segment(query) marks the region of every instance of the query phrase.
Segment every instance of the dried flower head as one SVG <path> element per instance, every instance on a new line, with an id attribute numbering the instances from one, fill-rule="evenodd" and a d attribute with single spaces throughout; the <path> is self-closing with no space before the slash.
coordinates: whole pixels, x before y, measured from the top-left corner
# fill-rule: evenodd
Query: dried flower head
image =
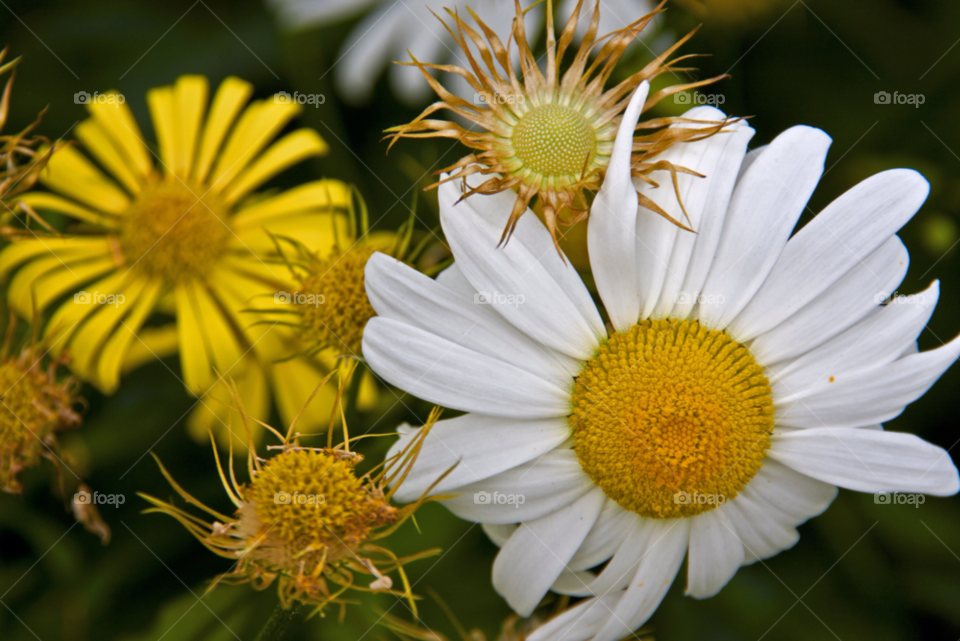
<path id="1" fill-rule="evenodd" d="M 45 353 L 35 341 L 21 350 L 17 356 L 8 356 L 13 333 L 14 324 L 12 320 L 0 359 L 0 457 L 0 487 L 4 492 L 22 493 L 22 486 L 18 478 L 19 473 L 40 463 L 42 458 L 52 462 L 59 473 L 60 454 L 56 436 L 59 431 L 78 427 L 82 421 L 77 407 L 82 401 L 78 398 L 79 383 L 72 377 L 57 377 L 59 367 L 65 364 L 66 355 L 44 362 Z"/>
<path id="2" fill-rule="evenodd" d="M 692 71 L 676 65 L 692 56 L 669 57 L 694 34 L 688 34 L 639 71 L 604 92 L 604 88 L 628 46 L 661 10 L 663 6 L 614 32 L 598 37 L 600 2 L 596 4 L 588 30 L 565 73 L 559 71 L 576 32 L 583 0 L 579 1 L 557 40 L 554 28 L 552 2 L 547 0 L 546 69 L 541 71 L 528 43 L 520 1 L 516 0 L 512 36 L 518 45 L 522 76 L 518 78 L 507 46 L 471 11 L 486 39 L 454 12 L 448 11 L 455 25 L 445 25 L 469 62 L 470 69 L 452 65 L 439 65 L 415 60 L 411 64 L 419 68 L 440 98 L 410 123 L 387 130 L 392 145 L 402 138 L 446 137 L 456 139 L 476 151 L 441 171 L 449 174 L 444 180 L 462 179 L 477 172 L 490 178 L 470 189 L 464 184 L 465 198 L 475 193 L 490 194 L 512 189 L 518 196 L 500 242 L 507 240 L 534 197 L 539 200 L 548 229 L 557 243 L 557 221 L 571 224 L 586 217 L 589 209 L 587 194 L 598 191 L 604 179 L 620 120 L 634 90 L 658 76 Z M 633 178 L 655 185 L 649 174 L 656 170 L 667 170 L 675 180 L 677 172 L 694 173 L 656 156 L 677 143 L 701 139 L 719 132 L 727 123 L 674 118 L 659 118 L 639 123 L 636 129 L 650 132 L 633 138 Z M 465 79 L 482 98 L 483 105 L 474 105 L 448 92 L 428 72 L 432 69 L 458 74 Z M 644 112 L 672 94 L 715 82 L 718 78 L 669 86 L 652 94 L 642 107 Z M 430 117 L 444 108 L 474 124 L 479 131 L 470 131 L 455 122 Z M 683 226 L 652 200 L 638 191 L 639 204 Z M 693 123 L 699 127 L 669 127 L 678 123 Z M 470 44 L 480 51 L 481 64 L 472 51 Z M 570 215 L 559 218 L 565 209 Z"/>
<path id="3" fill-rule="evenodd" d="M 222 483 L 236 510 L 232 517 L 207 507 L 180 487 L 157 459 L 161 471 L 181 498 L 215 518 L 211 523 L 172 504 L 141 493 L 153 506 L 145 511 L 172 515 L 212 552 L 236 562 L 232 570 L 220 576 L 215 583 L 249 583 L 261 590 L 276 582 L 283 608 L 299 602 L 313 606 L 318 614 L 329 604 L 347 604 L 343 596 L 347 591 L 384 592 L 407 598 L 415 610 L 415 603 L 403 566 L 408 562 L 435 554 L 436 549 L 400 558 L 378 542 L 403 524 L 427 498 L 400 508 L 390 505 L 394 485 L 400 484 L 418 454 L 422 439 L 399 455 L 361 476 L 355 468 L 364 458 L 349 448 L 351 442 L 344 423 L 343 442 L 333 447 L 332 429 L 328 431 L 328 447 L 309 447 L 301 445 L 293 422 L 285 435 L 263 424 L 281 443 L 267 448 L 279 452 L 267 459 L 257 456 L 251 443 L 248 465 L 249 482 L 238 483 L 234 474 L 232 447 L 227 472 L 223 470 L 215 445 L 214 454 Z M 250 421 L 234 388 L 234 401 L 244 422 Z M 397 571 L 403 588 L 395 591 L 390 574 Z M 439 418 L 437 411 L 431 417 L 430 426 Z M 343 384 L 338 391 L 338 403 L 344 391 Z M 368 580 L 358 580 L 357 575 L 368 575 Z"/>

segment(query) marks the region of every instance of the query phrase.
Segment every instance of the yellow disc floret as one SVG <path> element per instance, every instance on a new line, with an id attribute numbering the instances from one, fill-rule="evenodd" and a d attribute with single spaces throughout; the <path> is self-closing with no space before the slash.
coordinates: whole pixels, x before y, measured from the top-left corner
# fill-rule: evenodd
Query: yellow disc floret
<path id="1" fill-rule="evenodd" d="M 536 108 L 525 114 L 513 130 L 512 141 L 516 156 L 529 168 L 546 177 L 572 176 L 574 181 L 579 178 L 596 146 L 596 132 L 582 113 L 571 108 L 555 104 L 547 104 Z"/>
<path id="2" fill-rule="evenodd" d="M 360 352 L 363 329 L 369 319 L 377 315 L 367 298 L 364 281 L 364 270 L 367 261 L 376 249 L 358 243 L 347 252 L 337 252 L 327 260 L 319 261 L 312 266 L 310 277 L 305 281 L 300 301 L 303 329 L 302 343 L 307 347 L 331 347 L 354 354 Z"/>
<path id="3" fill-rule="evenodd" d="M 142 191 L 123 216 L 120 237 L 120 244 L 126 261 L 150 276 L 158 277 L 170 282 L 207 275 L 225 250 L 231 233 L 227 221 L 229 207 L 207 188 L 176 182 L 164 182 L 150 185 Z"/>
<path id="4" fill-rule="evenodd" d="M 81 418 L 74 409 L 76 385 L 72 378 L 58 384 L 55 378 L 55 369 L 44 370 L 38 367 L 39 363 L 32 350 L 26 350 L 17 358 L 12 358 L 0 363 L 0 441 L 0 489 L 9 492 L 19 492 L 22 488 L 16 476 L 20 471 L 38 464 L 44 456 L 53 459 L 51 452 L 56 451 L 55 433 L 59 430 L 78 426 Z"/>
<path id="5" fill-rule="evenodd" d="M 391 522 L 396 519 L 396 508 L 389 506 L 382 496 L 378 496 L 354 474 L 355 459 L 335 455 L 329 452 L 306 449 L 291 449 L 268 460 L 245 492 L 245 499 L 255 512 L 243 514 L 244 519 L 255 517 L 257 529 L 249 535 L 266 537 L 266 544 L 258 549 L 257 556 L 267 555 L 275 567 L 294 568 L 302 561 L 306 563 L 305 571 L 309 573 L 317 563 L 334 561 L 365 540 L 372 529 Z"/>
<path id="6" fill-rule="evenodd" d="M 707 330 L 696 321 L 644 320 L 626 332 L 614 334 L 576 378 L 570 421 L 576 435 L 574 448 L 582 467 L 595 484 L 623 508 L 649 518 L 691 517 L 734 499 L 762 466 L 775 420 L 770 384 L 748 349 L 721 331 Z"/>

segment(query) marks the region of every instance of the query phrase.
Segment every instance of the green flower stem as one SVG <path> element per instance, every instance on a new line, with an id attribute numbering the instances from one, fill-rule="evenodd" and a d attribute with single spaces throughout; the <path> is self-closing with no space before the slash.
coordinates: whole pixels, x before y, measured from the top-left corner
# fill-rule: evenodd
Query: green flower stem
<path id="1" fill-rule="evenodd" d="M 281 604 L 278 604 L 270 618 L 265 625 L 256 639 L 256 641 L 280 641 L 284 636 L 290 624 L 299 618 L 299 613 L 302 608 L 302 604 L 298 601 L 294 601 L 289 609 L 284 609 Z"/>

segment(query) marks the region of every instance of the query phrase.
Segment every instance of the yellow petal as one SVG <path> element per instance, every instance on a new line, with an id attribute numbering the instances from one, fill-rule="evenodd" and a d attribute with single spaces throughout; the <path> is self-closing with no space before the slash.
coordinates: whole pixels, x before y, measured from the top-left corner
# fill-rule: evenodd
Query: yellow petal
<path id="1" fill-rule="evenodd" d="M 209 84 L 206 77 L 197 75 L 186 75 L 178 78 L 175 88 L 175 128 L 176 136 L 174 169 L 176 174 L 185 180 L 191 176 L 194 158 L 196 154 L 198 137 L 204 113 L 206 111 L 209 94 Z"/>
<path id="2" fill-rule="evenodd" d="M 180 346 L 181 361 L 185 386 L 194 394 L 198 396 L 211 387 L 216 380 L 210 355 L 207 350 L 201 327 L 203 321 L 194 303 L 194 283 L 187 282 L 179 284 L 176 289 L 177 305 L 177 323 Z"/>
<path id="3" fill-rule="evenodd" d="M 72 217 L 78 220 L 110 229 L 118 228 L 118 219 L 112 215 L 99 213 L 56 195 L 46 192 L 29 192 L 18 197 L 17 200 L 22 201 L 37 211 L 45 210 L 55 212 Z"/>
<path id="4" fill-rule="evenodd" d="M 325 431 L 329 424 L 336 396 L 336 376 L 321 389 L 306 408 L 305 403 L 327 373 L 316 363 L 300 357 L 287 361 L 273 364 L 271 368 L 274 394 L 284 427 L 288 427 L 300 411 L 304 410 L 297 422 L 295 430 L 305 434 Z"/>
<path id="5" fill-rule="evenodd" d="M 202 286 L 197 286 L 194 290 L 194 302 L 196 311 L 204 321 L 201 327 L 209 351 L 212 355 L 214 365 L 220 376 L 229 376 L 231 372 L 238 364 L 243 354 L 246 350 L 237 340 L 236 332 L 225 317 L 221 307 Z"/>
<path id="6" fill-rule="evenodd" d="M 229 204 L 233 204 L 266 181 L 293 165 L 310 157 L 324 155 L 328 150 L 328 146 L 313 129 L 302 129 L 287 135 L 272 146 L 235 180 L 225 192 L 224 199 Z"/>
<path id="7" fill-rule="evenodd" d="M 234 179 L 300 110 L 299 106 L 288 102 L 280 103 L 269 101 L 256 101 L 245 111 L 225 146 L 224 150 L 217 162 L 209 183 L 213 192 L 218 193 L 227 188 Z"/>
<path id="8" fill-rule="evenodd" d="M 128 161 L 115 145 L 113 140 L 95 119 L 89 119 L 79 124 L 76 129 L 76 135 L 90 153 L 132 194 L 138 194 L 141 188 L 138 176 L 134 172 Z"/>
<path id="9" fill-rule="evenodd" d="M 345 212 L 351 206 L 352 190 L 348 185 L 338 180 L 318 180 L 293 188 L 244 208 L 240 210 L 231 220 L 234 229 L 258 228 L 266 221 L 276 217 L 283 217 L 296 213 L 305 213 L 313 210 L 323 212 L 330 209 L 335 209 Z"/>
<path id="10" fill-rule="evenodd" d="M 75 259 L 81 256 L 111 256 L 110 248 L 108 239 L 101 237 L 65 237 L 61 238 L 51 237 L 38 237 L 38 238 L 14 242 L 0 251 L 0 278 L 4 277 L 13 269 L 25 261 L 30 260 L 47 253 L 66 259 Z"/>
<path id="11" fill-rule="evenodd" d="M 34 307 L 38 313 L 42 313 L 50 303 L 68 292 L 76 292 L 80 286 L 116 268 L 112 258 L 85 258 L 79 261 L 72 259 L 65 261 L 62 256 L 39 258 L 18 271 L 10 284 L 8 291 L 8 298 L 12 307 L 21 315 L 32 319 Z"/>
<path id="12" fill-rule="evenodd" d="M 66 346 L 82 321 L 92 314 L 100 309 L 100 305 L 92 304 L 93 293 L 102 296 L 116 295 L 131 278 L 127 272 L 121 273 L 115 273 L 89 286 L 85 296 L 70 298 L 60 306 L 47 323 L 44 334 L 45 341 L 55 355 L 59 354 Z"/>
<path id="13" fill-rule="evenodd" d="M 86 107 L 105 131 L 109 132 L 117 147 L 123 150 L 132 170 L 140 177 L 145 177 L 153 173 L 154 165 L 137 122 L 127 104 L 112 105 L 91 103 Z"/>
<path id="14" fill-rule="evenodd" d="M 236 249 L 245 249 L 260 255 L 270 254 L 276 252 L 276 245 L 270 235 L 295 239 L 315 253 L 325 255 L 337 244 L 338 236 L 341 246 L 349 240 L 348 224 L 344 216 L 337 214 L 315 213 L 310 213 L 273 218 L 263 222 L 257 227 L 246 227 L 242 229 L 235 229 L 235 235 L 231 240 L 231 246 Z M 338 228 L 336 234 L 334 230 L 335 223 Z M 287 243 L 285 249 L 291 248 Z M 281 264 L 280 269 L 286 269 Z"/>
<path id="15" fill-rule="evenodd" d="M 176 147 L 177 143 L 175 133 L 174 92 L 172 87 L 167 86 L 151 89 L 147 94 L 147 100 L 157 137 L 161 161 L 166 175 L 175 174 L 174 168 L 177 151 Z"/>
<path id="16" fill-rule="evenodd" d="M 264 361 L 276 359 L 280 353 L 291 353 L 285 347 L 284 342 L 291 334 L 282 327 L 261 323 L 259 314 L 245 311 L 263 306 L 266 299 L 272 302 L 272 296 L 276 289 L 243 274 L 221 267 L 210 276 L 211 286 L 217 294 L 233 325 L 239 329 L 257 357 Z"/>
<path id="17" fill-rule="evenodd" d="M 226 381 L 220 381 L 199 401 L 187 420 L 188 433 L 199 442 L 208 444 L 210 431 L 214 434 L 221 447 L 227 447 L 227 435 L 232 434 L 235 448 L 245 452 L 249 443 L 246 429 L 237 411 L 233 410 L 233 401 Z M 245 410 L 249 416 L 265 422 L 269 419 L 269 387 L 263 370 L 254 357 L 246 356 L 235 376 L 231 377 L 236 386 Z M 263 429 L 259 424 L 252 420 L 248 424 L 251 439 L 257 444 Z"/>
<path id="18" fill-rule="evenodd" d="M 150 280 L 136 298 L 132 309 L 123 321 L 121 326 L 110 337 L 99 356 L 96 374 L 99 388 L 106 394 L 113 394 L 119 385 L 120 373 L 126 354 L 132 343 L 139 342 L 137 334 L 145 321 L 154 310 L 156 301 L 160 294 L 163 284 L 161 280 Z M 77 341 L 81 338 L 78 334 Z"/>
<path id="19" fill-rule="evenodd" d="M 97 291 L 92 295 L 93 301 L 87 305 L 96 309 L 81 326 L 70 341 L 71 366 L 82 378 L 98 385 L 98 368 L 97 357 L 101 354 L 101 349 L 115 331 L 127 332 L 121 324 L 128 311 L 139 303 L 140 296 L 144 293 L 147 282 L 145 278 L 129 277 L 117 289 L 116 294 L 112 296 Z M 98 301 L 106 299 L 103 304 Z"/>
<path id="20" fill-rule="evenodd" d="M 227 133 L 243 106 L 249 99 L 253 91 L 252 85 L 235 77 L 228 77 L 221 84 L 218 90 L 209 113 L 194 171 L 194 181 L 201 184 L 206 178 Z"/>
<path id="21" fill-rule="evenodd" d="M 152 327 L 144 328 L 139 332 L 137 341 L 132 342 L 125 355 L 121 369 L 123 375 L 147 363 L 167 357 L 178 352 L 179 338 L 176 323 L 171 323 L 161 327 Z M 159 311 L 156 305 L 155 309 Z"/>
<path id="22" fill-rule="evenodd" d="M 74 147 L 64 147 L 51 157 L 46 167 L 39 175 L 42 183 L 53 190 L 66 195 L 99 211 L 116 214 L 124 212 L 130 204 L 130 200 L 117 185 L 110 180 Z"/>
<path id="23" fill-rule="evenodd" d="M 357 408 L 362 411 L 368 411 L 375 408 L 380 395 L 376 380 L 371 371 L 365 368 L 363 371 L 357 398 Z"/>

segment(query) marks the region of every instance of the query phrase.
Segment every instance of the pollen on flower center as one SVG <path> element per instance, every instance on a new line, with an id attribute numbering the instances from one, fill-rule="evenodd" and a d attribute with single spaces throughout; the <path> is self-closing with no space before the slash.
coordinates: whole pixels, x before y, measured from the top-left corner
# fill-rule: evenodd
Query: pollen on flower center
<path id="1" fill-rule="evenodd" d="M 228 207 L 218 196 L 208 193 L 206 188 L 166 182 L 146 187 L 123 215 L 120 236 L 121 248 L 128 264 L 134 264 L 147 274 L 171 282 L 208 273 L 226 248 L 230 233 L 227 224 Z"/>
<path id="2" fill-rule="evenodd" d="M 525 114 L 515 127 L 512 136 L 513 146 L 517 157 L 529 168 L 545 176 L 573 175 L 579 177 L 587 160 L 596 147 L 596 133 L 584 116 L 576 110 L 556 104 L 548 104 L 536 108 Z"/>
<path id="3" fill-rule="evenodd" d="M 748 349 L 730 338 L 725 332 L 705 329 L 695 321 L 645 320 L 625 332 L 614 334 L 576 378 L 570 421 L 576 435 L 574 448 L 582 467 L 595 484 L 623 508 L 649 518 L 691 517 L 734 499 L 763 465 L 775 419 L 770 384 Z"/>
<path id="4" fill-rule="evenodd" d="M 364 281 L 364 271 L 367 261 L 374 252 L 373 248 L 358 244 L 345 253 L 337 252 L 326 260 L 317 262 L 311 269 L 311 275 L 303 285 L 303 290 L 298 298 L 304 327 L 302 341 L 307 347 L 330 346 L 352 353 L 360 352 L 363 329 L 369 319 L 377 315 L 367 298 Z"/>
<path id="5" fill-rule="evenodd" d="M 250 537 L 267 537 L 256 553 L 258 558 L 264 558 L 277 567 L 292 568 L 305 560 L 308 574 L 317 563 L 333 561 L 348 553 L 351 547 L 363 543 L 373 528 L 393 522 L 396 518 L 396 509 L 389 505 L 382 496 L 377 496 L 354 473 L 355 459 L 338 457 L 328 452 L 306 449 L 292 449 L 269 459 L 253 480 L 245 494 L 247 505 L 241 511 L 241 516 Z"/>

